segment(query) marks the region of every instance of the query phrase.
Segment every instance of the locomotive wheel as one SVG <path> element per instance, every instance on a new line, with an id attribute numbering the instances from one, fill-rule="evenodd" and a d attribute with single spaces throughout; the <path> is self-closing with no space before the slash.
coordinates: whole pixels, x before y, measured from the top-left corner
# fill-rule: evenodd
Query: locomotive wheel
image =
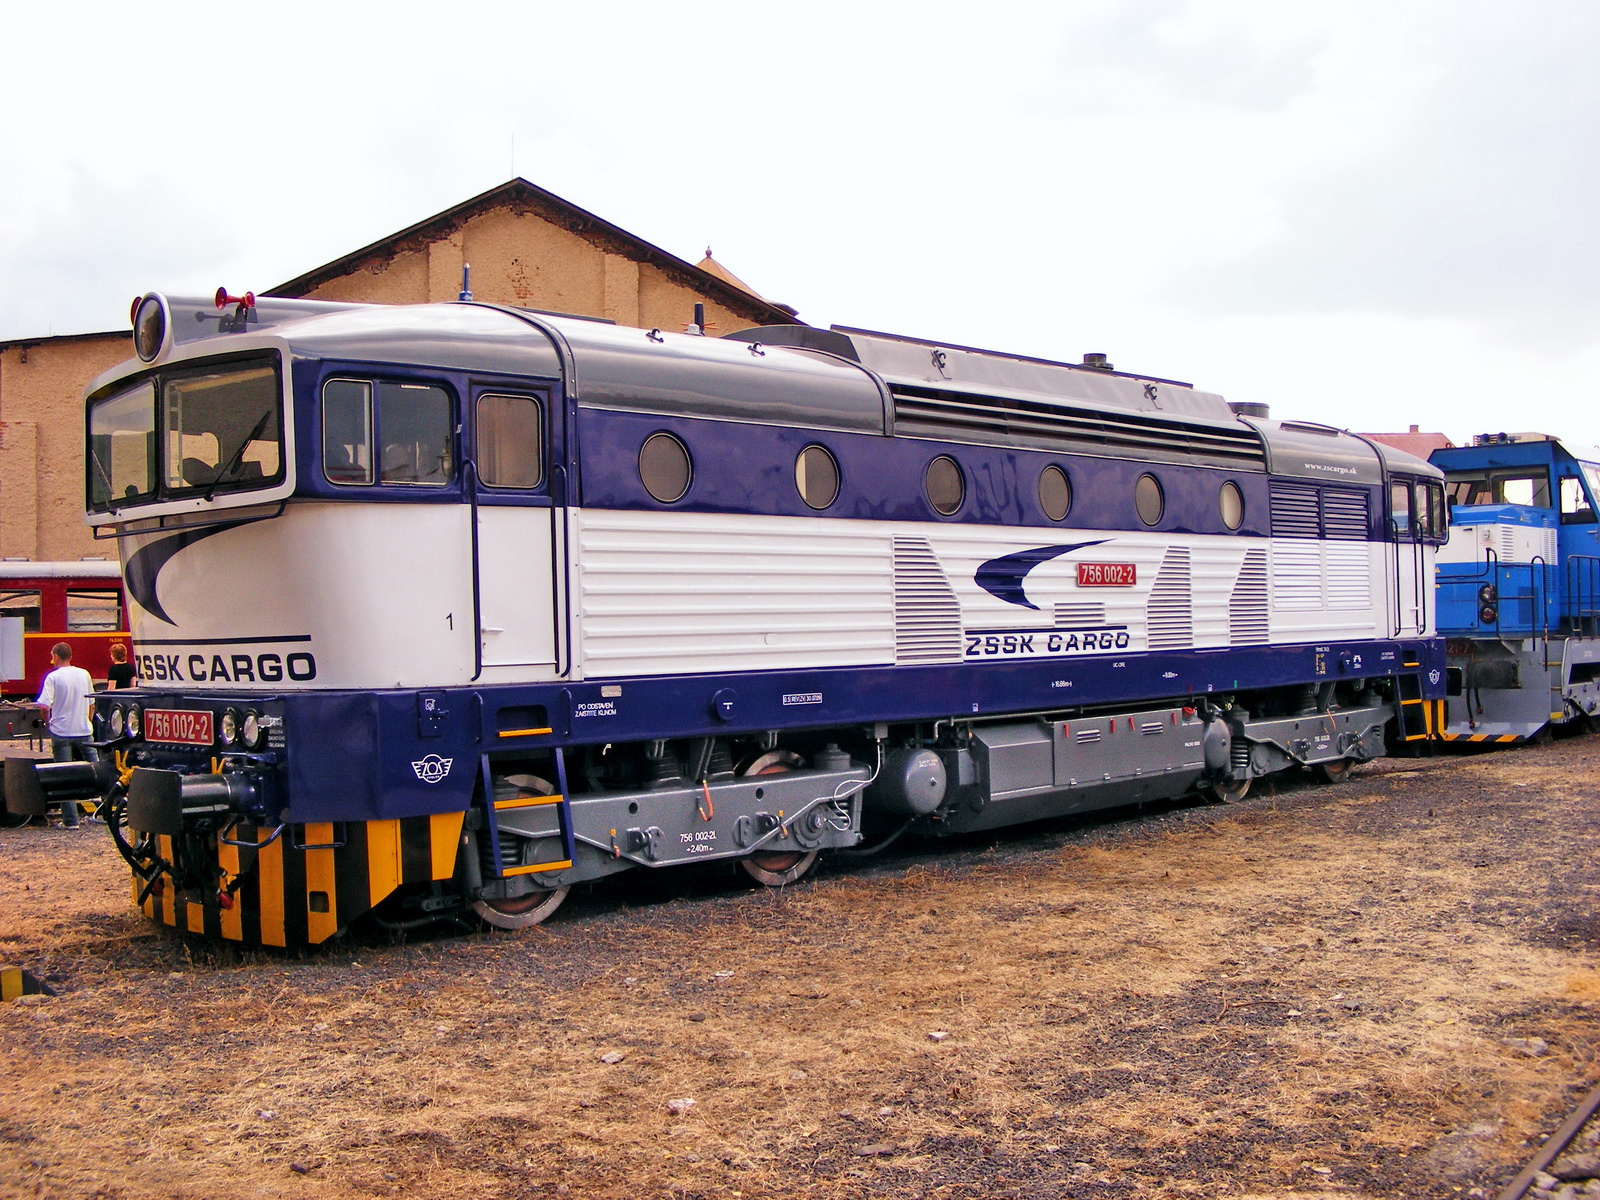
<path id="1" fill-rule="evenodd" d="M 1330 784 L 1338 784 L 1343 782 L 1348 778 L 1355 763 L 1352 759 L 1347 758 L 1316 764 L 1314 768 L 1316 775 L 1324 782 Z"/>
<path id="2" fill-rule="evenodd" d="M 475 901 L 472 907 L 482 921 L 494 928 L 504 930 L 518 930 L 540 924 L 558 909 L 570 891 L 570 885 L 556 888 L 536 891 L 527 895 L 510 899 L 483 899 Z"/>
<path id="3" fill-rule="evenodd" d="M 1235 803 L 1243 800 L 1250 791 L 1251 779 L 1246 779 L 1242 781 L 1226 781 L 1214 784 L 1210 788 L 1211 795 L 1219 802 L 1226 804 Z"/>
<path id="4" fill-rule="evenodd" d="M 779 887 L 798 882 L 811 873 L 816 867 L 820 854 L 819 850 L 805 851 L 774 851 L 758 852 L 738 860 L 739 867 L 754 880 L 768 887 Z M 762 755 L 747 764 L 740 772 L 744 776 L 787 773 L 804 765 L 804 760 L 792 751 L 774 750 Z"/>
<path id="5" fill-rule="evenodd" d="M 28 814 L 19 814 L 11 812 L 0 804 L 0 828 L 16 828 L 25 825 L 30 818 Z"/>
<path id="6" fill-rule="evenodd" d="M 804 851 L 783 851 L 759 852 L 738 860 L 739 865 L 751 878 L 768 887 L 780 887 L 800 881 L 814 870 L 819 860 L 820 850 Z"/>

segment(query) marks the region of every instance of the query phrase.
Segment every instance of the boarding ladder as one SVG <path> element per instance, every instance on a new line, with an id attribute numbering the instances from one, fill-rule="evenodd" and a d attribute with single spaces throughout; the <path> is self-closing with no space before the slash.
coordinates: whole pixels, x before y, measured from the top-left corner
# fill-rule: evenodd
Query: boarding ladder
<path id="1" fill-rule="evenodd" d="M 485 799 L 485 830 L 490 850 L 483 865 L 494 868 L 494 877 L 501 878 L 564 870 L 572 866 L 575 853 L 574 831 L 563 748 L 555 747 L 554 752 L 557 792 L 549 795 L 521 795 L 504 799 L 495 799 L 489 758 L 487 754 L 480 757 L 480 783 Z M 505 867 L 501 847 L 500 816 L 507 811 L 550 806 L 555 809 L 562 850 L 560 858 L 554 861 Z"/>

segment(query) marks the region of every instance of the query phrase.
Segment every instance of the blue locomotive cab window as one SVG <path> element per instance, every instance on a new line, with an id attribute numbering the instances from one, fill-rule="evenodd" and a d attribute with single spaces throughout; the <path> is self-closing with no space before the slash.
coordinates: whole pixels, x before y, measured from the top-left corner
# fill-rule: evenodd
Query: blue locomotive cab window
<path id="1" fill-rule="evenodd" d="M 1452 504 L 1466 506 L 1509 504 L 1543 508 L 1551 508 L 1549 476 L 1547 470 L 1500 470 L 1486 472 L 1451 472 L 1447 484 Z"/>
<path id="2" fill-rule="evenodd" d="M 1561 521 L 1562 525 L 1585 524 L 1595 523 L 1596 517 L 1595 512 L 1587 496 L 1581 479 L 1574 476 L 1562 476 L 1559 482 L 1559 494 Z"/>
<path id="3" fill-rule="evenodd" d="M 333 378 L 323 386 L 323 473 L 330 482 L 342 485 L 388 484 L 410 486 L 444 486 L 454 478 L 452 397 L 438 385 Z"/>
<path id="4" fill-rule="evenodd" d="M 529 395 L 485 394 L 478 397 L 475 408 L 476 461 L 479 477 L 484 484 L 494 487 L 526 489 L 538 487 L 543 481 L 542 417 L 539 402 Z"/>

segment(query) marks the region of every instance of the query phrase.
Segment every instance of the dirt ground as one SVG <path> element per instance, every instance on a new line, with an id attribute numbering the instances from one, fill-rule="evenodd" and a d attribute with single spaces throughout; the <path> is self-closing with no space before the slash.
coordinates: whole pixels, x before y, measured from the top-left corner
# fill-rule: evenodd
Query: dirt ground
<path id="1" fill-rule="evenodd" d="M 723 871 L 628 877 L 573 897 L 549 925 L 520 934 L 353 939 L 304 955 L 242 951 L 188 940 L 138 918 L 109 838 L 50 827 L 0 831 L 0 959 L 49 977 L 59 997 L 0 1006 L 0 1197 L 75 1197 L 973 1197 L 1402 1198 L 1492 1196 L 1599 1076 L 1598 736 L 1538 749 L 1370 766 L 1339 787 L 1287 784 L 1228 807 L 1193 806 L 1050 824 L 976 841 L 913 844 L 780 893 L 744 891 Z"/>

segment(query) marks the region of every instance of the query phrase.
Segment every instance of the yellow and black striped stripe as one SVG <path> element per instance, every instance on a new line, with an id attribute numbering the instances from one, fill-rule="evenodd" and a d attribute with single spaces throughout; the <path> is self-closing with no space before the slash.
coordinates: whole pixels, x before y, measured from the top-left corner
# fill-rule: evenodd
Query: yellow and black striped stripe
<path id="1" fill-rule="evenodd" d="M 53 991 L 30 972 L 16 966 L 0 966 L 0 1002 L 15 1000 L 21 996 L 38 994 L 53 995 Z"/>
<path id="2" fill-rule="evenodd" d="M 331 823 L 311 823 L 256 849 L 212 843 L 226 888 L 236 884 L 228 906 L 216 895 L 179 894 L 170 884 L 144 902 L 145 915 L 175 928 L 224 939 L 280 947 L 324 942 L 402 886 L 454 878 L 465 813 L 458 812 L 408 818 L 346 823 L 338 829 Z M 241 825 L 232 834 L 234 840 L 263 842 L 271 830 Z M 161 857 L 172 861 L 172 839 L 164 835 L 158 838 Z M 141 882 L 133 880 L 136 905 Z M 344 843 L 335 844 L 341 828 Z"/>

